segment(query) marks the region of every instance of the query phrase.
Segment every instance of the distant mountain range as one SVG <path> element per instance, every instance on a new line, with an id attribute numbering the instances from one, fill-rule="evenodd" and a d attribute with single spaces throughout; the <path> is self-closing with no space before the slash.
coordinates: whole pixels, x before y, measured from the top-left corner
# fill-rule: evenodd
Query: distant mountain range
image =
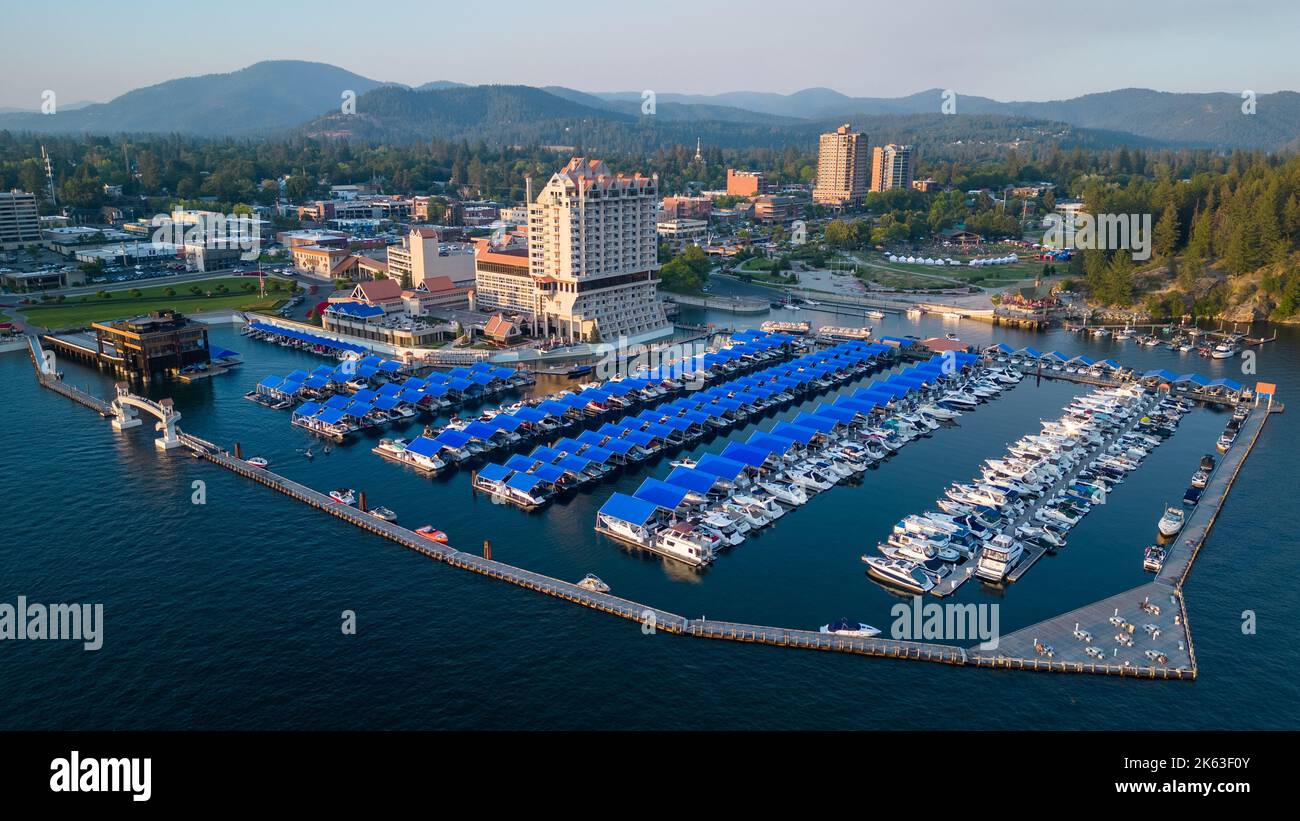
<path id="1" fill-rule="evenodd" d="M 490 143 L 549 142 L 600 145 L 602 140 L 626 146 L 640 138 L 676 138 L 695 134 L 718 146 L 772 145 L 812 139 L 826 124 L 884 118 L 883 123 L 914 116 L 927 123 L 940 114 L 943 92 L 936 88 L 897 98 L 852 97 L 827 88 L 812 88 L 789 94 L 743 91 L 711 95 L 657 93 L 653 119 L 642 116 L 642 92 L 587 92 L 561 87 L 471 86 L 442 79 L 414 87 L 370 79 L 332 65 L 299 61 L 265 61 L 234 72 L 176 79 L 133 91 L 105 103 L 63 105 L 55 115 L 0 109 L 0 129 L 49 133 L 164 133 L 244 137 L 301 134 L 402 141 L 432 138 L 483 140 Z M 1086 143 L 1281 151 L 1300 149 L 1300 94 L 1288 91 L 1257 96 L 1253 115 L 1243 113 L 1241 96 L 1228 93 L 1171 93 L 1140 89 L 1125 89 L 1048 102 L 1003 102 L 983 97 L 956 95 L 956 123 L 972 117 L 998 131 L 1026 127 L 1049 133 L 1048 123 L 1068 124 L 1070 134 Z M 341 111 L 346 91 L 357 94 L 356 115 Z"/>

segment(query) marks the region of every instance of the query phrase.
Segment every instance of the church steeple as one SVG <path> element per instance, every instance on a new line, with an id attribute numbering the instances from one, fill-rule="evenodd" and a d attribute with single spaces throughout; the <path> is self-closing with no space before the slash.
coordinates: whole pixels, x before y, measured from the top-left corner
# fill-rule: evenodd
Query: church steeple
<path id="1" fill-rule="evenodd" d="M 694 161 L 702 166 L 705 162 L 705 161 L 702 155 L 702 146 L 701 139 L 697 136 L 697 146 Z"/>

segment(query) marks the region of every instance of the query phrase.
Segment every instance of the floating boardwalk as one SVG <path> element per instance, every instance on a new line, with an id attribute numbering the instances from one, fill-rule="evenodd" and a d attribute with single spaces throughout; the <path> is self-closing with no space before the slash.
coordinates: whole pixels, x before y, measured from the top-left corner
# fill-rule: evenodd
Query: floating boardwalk
<path id="1" fill-rule="evenodd" d="M 826 634 L 814 631 L 687 618 L 671 612 L 567 582 L 435 542 L 263 468 L 254 468 L 213 444 L 189 433 L 178 432 L 179 442 L 197 456 L 373 534 L 378 535 L 436 561 L 638 623 L 645 629 L 700 638 L 988 668 L 1100 674 L 1159 679 L 1195 679 L 1197 671 L 1181 587 L 1232 485 L 1270 414 L 1282 406 L 1257 408 L 1242 427 L 1237 443 L 1222 460 L 1156 580 L 1001 637 L 997 647 L 988 649 L 914 641 Z M 30 345 L 37 382 L 105 415 L 113 415 L 109 403 L 43 373 L 41 348 L 33 337 Z M 1114 641 L 1122 629 L 1133 639 L 1129 645 Z M 1090 633 L 1091 642 L 1074 638 L 1076 628 Z M 1086 653 L 1089 646 L 1101 651 L 1102 659 Z M 1116 616 L 1123 626 L 1110 622 Z"/>

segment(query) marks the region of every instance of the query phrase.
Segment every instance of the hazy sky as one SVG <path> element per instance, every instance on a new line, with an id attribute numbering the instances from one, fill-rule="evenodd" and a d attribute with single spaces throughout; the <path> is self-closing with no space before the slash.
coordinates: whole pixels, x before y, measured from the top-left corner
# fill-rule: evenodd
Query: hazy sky
<path id="1" fill-rule="evenodd" d="M 416 85 L 430 80 L 570 86 L 581 90 L 710 93 L 734 90 L 790 92 L 819 85 L 860 96 L 899 96 L 935 87 L 1004 100 L 1048 100 L 1125 87 L 1178 91 L 1267 92 L 1300 87 L 1300 60 L 1293 40 L 1300 29 L 1300 4 L 1292 0 L 1098 0 L 1073 4 L 1025 0 L 818 0 L 809 4 L 787 0 L 656 0 L 652 2 L 387 0 L 381 3 L 292 0 L 261 2 L 95 2 L 87 0 L 6 2 L 0 14 L 6 26 L 0 56 L 0 106 L 39 107 L 43 89 L 54 90 L 61 105 L 85 99 L 103 101 L 138 87 L 182 76 L 231 71 L 268 58 L 329 62 L 374 79 Z"/>

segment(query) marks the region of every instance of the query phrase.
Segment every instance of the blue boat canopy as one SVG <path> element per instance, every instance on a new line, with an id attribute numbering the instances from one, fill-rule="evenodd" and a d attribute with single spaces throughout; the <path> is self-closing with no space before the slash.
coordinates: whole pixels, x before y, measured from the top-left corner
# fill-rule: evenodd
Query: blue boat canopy
<path id="1" fill-rule="evenodd" d="M 656 515 L 658 508 L 655 503 L 624 494 L 615 492 L 600 509 L 599 513 L 606 516 L 638 526 L 644 525 Z"/>
<path id="2" fill-rule="evenodd" d="M 431 457 L 441 451 L 441 446 L 434 440 L 425 436 L 419 436 L 409 442 L 405 449 L 420 456 Z M 480 470 L 480 475 L 484 472 Z"/>
<path id="3" fill-rule="evenodd" d="M 759 468 L 763 466 L 770 454 L 768 450 L 731 441 L 722 452 L 722 457 L 736 461 L 750 467 Z"/>
<path id="4" fill-rule="evenodd" d="M 688 494 L 688 490 L 683 487 L 671 484 L 652 478 L 647 478 L 635 492 L 635 497 L 655 504 L 669 511 L 674 511 L 681 504 Z"/>
<path id="5" fill-rule="evenodd" d="M 734 480 L 744 472 L 746 465 L 733 459 L 711 454 L 706 454 L 696 463 L 696 469 L 708 473 L 712 473 L 724 479 Z"/>
<path id="6" fill-rule="evenodd" d="M 712 474 L 687 467 L 676 467 L 669 475 L 666 480 L 668 483 L 700 493 L 708 493 L 716 483 L 718 477 Z"/>

